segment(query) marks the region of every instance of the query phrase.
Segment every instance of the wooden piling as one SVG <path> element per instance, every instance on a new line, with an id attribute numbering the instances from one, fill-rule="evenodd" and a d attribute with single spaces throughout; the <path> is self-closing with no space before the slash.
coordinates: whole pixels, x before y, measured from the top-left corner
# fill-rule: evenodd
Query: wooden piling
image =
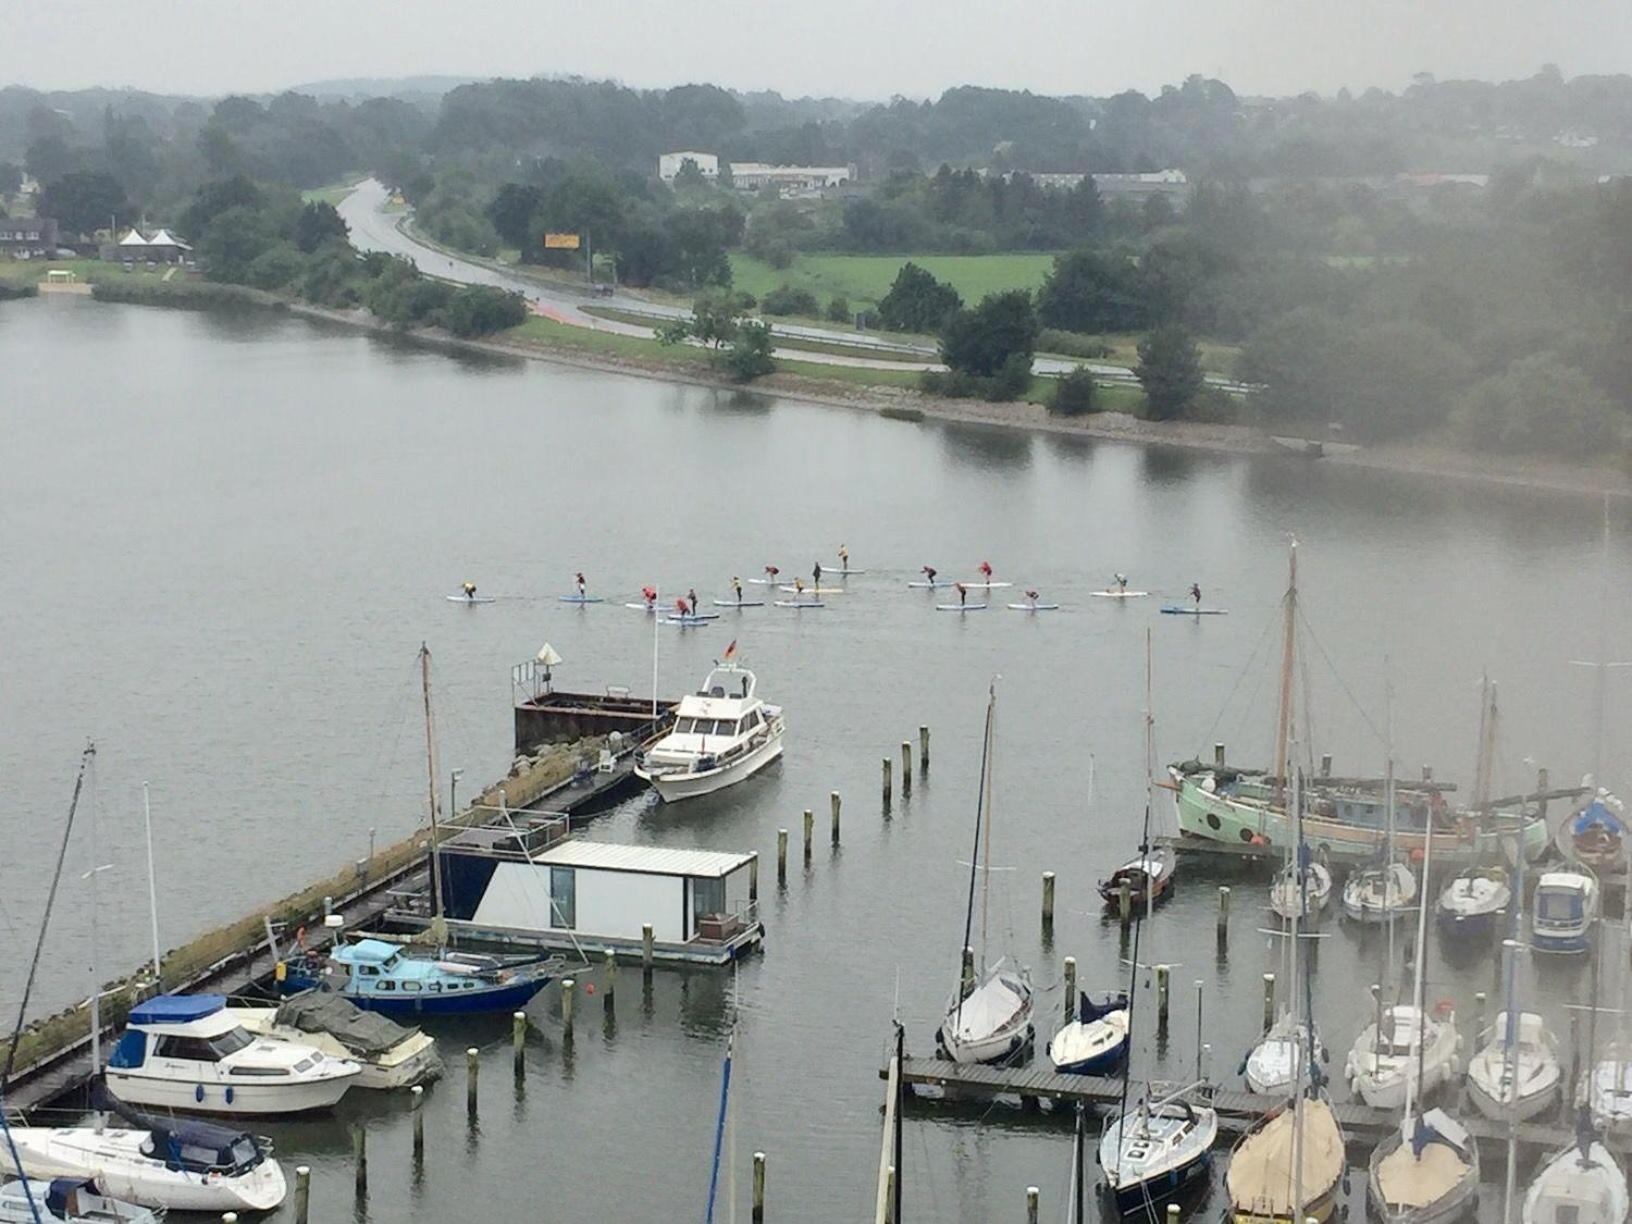
<path id="1" fill-rule="evenodd" d="M 1333 764 L 1333 757 L 1331 753 L 1325 753 L 1321 755 L 1320 776 L 1324 778 L 1331 776 Z"/>
<path id="2" fill-rule="evenodd" d="M 1225 751 L 1225 743 L 1216 741 L 1213 747 L 1214 763 L 1216 768 L 1223 768 L 1226 760 Z"/>
<path id="3" fill-rule="evenodd" d="M 467 1073 L 467 1115 L 470 1120 L 474 1120 L 478 1115 L 479 1099 L 479 1050 L 475 1047 L 468 1047 L 466 1051 Z"/>
<path id="4" fill-rule="evenodd" d="M 1026 1188 L 1027 1214 L 1027 1224 L 1039 1224 L 1040 1191 L 1038 1187 L 1032 1186 Z"/>
<path id="5" fill-rule="evenodd" d="M 1543 819 L 1547 817 L 1548 804 L 1547 793 L 1549 789 L 1549 771 L 1547 767 L 1542 766 L 1537 769 L 1537 777 L 1536 788 L 1538 808 L 1537 814 Z"/>
<path id="6" fill-rule="evenodd" d="M 310 1188 L 311 1170 L 309 1166 L 301 1165 L 295 1168 L 294 1212 L 295 1224 L 309 1224 L 310 1204 Z"/>
<path id="7" fill-rule="evenodd" d="M 1164 963 L 1156 966 L 1155 971 L 1158 1017 L 1158 1026 L 1164 1030 L 1168 1025 L 1169 1007 L 1170 967 Z"/>
<path id="8" fill-rule="evenodd" d="M 424 1118 L 423 1107 L 425 1088 L 419 1084 L 411 1087 L 412 1145 L 413 1160 L 416 1167 L 423 1164 L 425 1142 L 424 1137 Z"/>
<path id="9" fill-rule="evenodd" d="M 805 809 L 803 813 L 803 844 L 804 862 L 808 868 L 811 861 L 812 850 L 814 818 L 812 809 Z"/>
<path id="10" fill-rule="evenodd" d="M 366 1138 L 366 1132 L 362 1125 L 353 1123 L 350 1128 L 355 1174 L 355 1192 L 359 1199 L 366 1198 L 368 1193 L 368 1172 Z"/>
<path id="11" fill-rule="evenodd" d="M 779 886 L 785 886 L 787 873 L 787 856 L 789 835 L 787 829 L 782 828 L 777 831 L 777 877 Z"/>
<path id="12" fill-rule="evenodd" d="M 910 796 L 912 787 L 912 749 L 910 741 L 903 741 L 900 746 L 901 768 L 901 788 L 903 800 Z"/>
<path id="13" fill-rule="evenodd" d="M 920 771 L 927 774 L 930 762 L 930 728 L 926 725 L 919 725 L 919 763 Z"/>
<path id="14" fill-rule="evenodd" d="M 752 1224 L 763 1224 L 764 1218 L 766 1159 L 765 1152 L 753 1152 L 752 1197 Z"/>
<path id="15" fill-rule="evenodd" d="M 1275 1016 L 1275 1001 L 1276 975 L 1272 973 L 1263 973 L 1263 1022 L 1262 1029 L 1266 1032 L 1272 1027 Z"/>
<path id="16" fill-rule="evenodd" d="M 972 947 L 965 946 L 962 953 L 962 987 L 965 994 L 972 989 L 975 980 L 974 965 L 974 952 Z"/>
<path id="17" fill-rule="evenodd" d="M 1042 921 L 1045 926 L 1051 926 L 1054 920 L 1056 881 L 1056 874 L 1052 871 L 1045 871 L 1042 876 Z"/>
<path id="18" fill-rule="evenodd" d="M 603 964 L 603 971 L 602 994 L 604 1011 L 608 1013 L 614 1012 L 617 971 L 615 951 L 609 947 L 605 953 Z"/>
<path id="19" fill-rule="evenodd" d="M 891 808 L 892 794 L 892 763 L 889 757 L 883 757 L 881 761 L 882 785 L 881 797 L 883 808 L 887 811 Z"/>
<path id="20" fill-rule="evenodd" d="M 1423 782 L 1431 782 L 1433 779 L 1433 769 L 1430 765 L 1424 764 L 1421 768 L 1421 776 Z"/>
<path id="21" fill-rule="evenodd" d="M 1174 1203 L 1169 1203 L 1166 1208 L 1166 1218 L 1167 1224 L 1179 1224 L 1181 1212 L 1180 1204 Z"/>
<path id="22" fill-rule="evenodd" d="M 830 793 L 830 836 L 832 845 L 837 847 L 840 843 L 840 830 L 842 801 L 838 792 L 834 791 Z"/>
<path id="23" fill-rule="evenodd" d="M 1069 1023 L 1075 1018 L 1076 1008 L 1076 999 L 1077 963 L 1075 957 L 1067 956 L 1064 960 L 1064 1006 L 1065 1022 Z"/>
<path id="24" fill-rule="evenodd" d="M 1217 934 L 1220 942 L 1227 941 L 1231 898 L 1231 890 L 1229 886 L 1219 886 L 1218 893 Z"/>
<path id="25" fill-rule="evenodd" d="M 757 853 L 750 859 L 749 868 L 749 902 L 756 902 L 758 898 L 758 881 L 759 869 Z"/>
<path id="26" fill-rule="evenodd" d="M 1125 877 L 1118 885 L 1118 909 L 1120 922 L 1125 926 L 1131 922 L 1132 914 L 1132 904 L 1131 885 Z"/>
<path id="27" fill-rule="evenodd" d="M 648 923 L 642 925 L 642 961 L 643 971 L 649 975 L 653 967 L 654 955 L 654 930 L 652 924 Z"/>
<path id="28" fill-rule="evenodd" d="M 561 984 L 561 1014 L 563 1030 L 563 1040 L 568 1041 L 572 1040 L 573 1034 L 574 1007 L 576 988 L 576 981 L 572 978 L 565 978 Z"/>
<path id="29" fill-rule="evenodd" d="M 1472 1039 L 1469 1044 L 1469 1048 L 1475 1050 L 1479 1049 L 1479 1039 L 1485 1027 L 1487 996 L 1485 992 L 1481 991 L 1475 993 L 1474 1029 Z"/>
<path id="30" fill-rule="evenodd" d="M 525 1049 L 527 1026 L 527 1019 L 525 1011 L 517 1010 L 512 1013 L 512 1046 L 514 1067 L 518 1081 L 524 1073 Z"/>

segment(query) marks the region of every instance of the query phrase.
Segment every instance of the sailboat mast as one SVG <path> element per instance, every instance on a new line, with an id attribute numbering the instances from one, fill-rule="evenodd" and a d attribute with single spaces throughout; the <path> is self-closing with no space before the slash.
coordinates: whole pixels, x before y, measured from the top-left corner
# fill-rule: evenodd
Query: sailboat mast
<path id="1" fill-rule="evenodd" d="M 1405 1117 L 1409 1121 L 1414 1115 L 1414 1107 L 1418 1102 L 1425 1074 L 1426 1040 L 1425 992 L 1427 903 L 1433 840 L 1430 827 L 1424 839 L 1421 878 L 1418 894 L 1418 922 L 1416 935 L 1413 998 L 1417 1024 L 1417 1075 L 1414 1083 L 1407 1076 Z"/>
<path id="2" fill-rule="evenodd" d="M 971 948 L 974 902 L 987 790 L 986 779 L 990 766 L 993 720 L 995 716 L 995 679 L 989 690 L 983 744 L 974 837 L 969 864 L 970 869 L 964 933 L 960 951 L 959 985 L 957 994 L 958 1002 L 955 1016 L 961 1017 L 961 1006 L 968 984 L 964 979 L 962 960 L 964 950 Z"/>
<path id="3" fill-rule="evenodd" d="M 1154 742 L 1152 636 L 1151 630 L 1147 626 L 1145 661 L 1145 709 L 1144 713 L 1146 784 L 1146 812 L 1144 836 L 1141 846 L 1141 854 L 1144 861 L 1146 880 L 1145 894 L 1147 919 L 1153 915 L 1155 882 L 1148 869 L 1151 852 L 1149 841 L 1150 816 L 1154 803 Z"/>
<path id="4" fill-rule="evenodd" d="M 1391 899 L 1396 848 L 1396 828 L 1397 802 L 1394 753 L 1393 694 L 1389 660 L 1384 656 L 1385 694 L 1386 759 L 1385 763 L 1386 847 L 1381 896 L 1383 905 L 1392 911 Z M 1391 912 L 1386 915 L 1386 958 L 1379 982 L 1389 981 L 1391 993 L 1397 998 L 1397 979 L 1393 978 L 1395 959 L 1395 929 L 1394 916 Z M 1380 1021 L 1381 997 L 1378 1005 Z"/>
<path id="5" fill-rule="evenodd" d="M 993 753 L 995 735 L 994 718 L 989 716 L 987 721 L 985 753 L 988 761 L 987 767 L 983 771 L 983 804 L 985 811 L 984 845 L 982 854 L 981 905 L 981 942 L 979 960 L 980 974 L 985 975 L 988 939 L 989 895 L 991 860 L 992 792 L 992 764 L 990 759 Z M 991 708 L 995 707 L 995 690 Z"/>
<path id="6" fill-rule="evenodd" d="M 1294 656 L 1295 650 L 1295 626 L 1297 595 L 1297 544 L 1294 538 L 1289 549 L 1289 580 L 1284 602 L 1283 654 L 1277 731 L 1275 745 L 1275 795 L 1277 805 L 1284 802 L 1286 783 L 1287 753 L 1292 717 Z"/>
<path id="7" fill-rule="evenodd" d="M 1299 1043 L 1298 1073 L 1293 1082 L 1294 1098 L 1294 1122 L 1292 1148 L 1293 1183 L 1292 1218 L 1294 1222 L 1304 1220 L 1304 1201 L 1302 1177 L 1304 1080 L 1308 1075 L 1313 1053 L 1313 1023 L 1311 1019 L 1309 1058 L 1304 1057 L 1300 1037 L 1300 1005 L 1302 997 L 1298 982 L 1302 958 L 1298 939 L 1301 903 L 1293 906 L 1288 930 L 1290 943 L 1293 950 L 1290 987 L 1292 999 L 1291 1006 L 1293 1040 Z M 1301 853 L 1302 821 L 1301 772 L 1294 767 L 1291 798 L 1291 808 Z M 1283 740 L 1281 750 L 1284 754 L 1288 747 Z"/>
<path id="8" fill-rule="evenodd" d="M 433 915 L 440 920 L 442 915 L 443 905 L 439 851 L 438 792 L 431 700 L 430 673 L 430 651 L 422 641 L 420 656 L 428 774 L 428 799 L 431 836 L 431 864 Z"/>
<path id="9" fill-rule="evenodd" d="M 1601 559 L 1601 585 L 1599 611 L 1597 660 L 1595 683 L 1595 729 L 1593 767 L 1594 784 L 1602 785 L 1602 759 L 1605 704 L 1605 674 L 1609 665 L 1607 653 L 1608 611 L 1610 604 L 1609 563 L 1609 499 L 1606 493 L 1603 503 L 1603 513 Z"/>

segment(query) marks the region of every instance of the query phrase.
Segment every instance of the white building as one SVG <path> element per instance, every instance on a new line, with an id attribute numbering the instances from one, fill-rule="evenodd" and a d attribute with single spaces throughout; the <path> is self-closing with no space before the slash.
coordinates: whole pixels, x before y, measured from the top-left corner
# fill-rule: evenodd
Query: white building
<path id="1" fill-rule="evenodd" d="M 853 165 L 820 167 L 804 166 L 783 166 L 752 162 L 733 162 L 730 167 L 733 185 L 740 190 L 750 191 L 759 189 L 768 184 L 776 186 L 783 193 L 811 192 L 840 187 L 854 181 L 856 177 L 856 169 Z"/>
<path id="2" fill-rule="evenodd" d="M 1107 196 L 1147 196 L 1152 194 L 1181 192 L 1188 184 L 1187 175 L 1180 169 L 1166 169 L 1161 171 L 1137 173 L 1094 173 L 1092 177 L 1100 193 Z"/>
<path id="3" fill-rule="evenodd" d="M 658 171 L 659 178 L 666 184 L 672 184 L 687 160 L 694 162 L 705 181 L 712 182 L 717 181 L 719 174 L 719 160 L 716 154 L 691 151 L 662 153 L 659 158 Z"/>

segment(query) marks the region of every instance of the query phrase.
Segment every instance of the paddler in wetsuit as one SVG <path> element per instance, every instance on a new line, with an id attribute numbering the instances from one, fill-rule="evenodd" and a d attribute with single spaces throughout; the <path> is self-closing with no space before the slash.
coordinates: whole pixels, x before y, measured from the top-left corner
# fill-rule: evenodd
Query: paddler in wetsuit
<path id="1" fill-rule="evenodd" d="M 586 581 L 583 573 L 580 570 L 575 576 L 578 597 L 581 602 L 586 598 Z"/>
<path id="2" fill-rule="evenodd" d="M 934 566 L 926 565 L 921 567 L 921 571 L 925 576 L 926 580 L 932 588 L 935 586 L 937 571 Z"/>
<path id="3" fill-rule="evenodd" d="M 1202 593 L 1198 583 L 1193 583 L 1190 589 L 1189 593 L 1195 603 L 1196 611 L 1201 609 Z"/>
<path id="4" fill-rule="evenodd" d="M 960 601 L 960 609 L 967 607 L 967 597 L 968 589 L 964 583 L 960 581 L 954 584 L 956 590 Z"/>
<path id="5" fill-rule="evenodd" d="M 779 568 L 774 565 L 765 565 L 764 572 L 769 582 L 774 585 L 777 581 L 780 572 Z"/>
<path id="6" fill-rule="evenodd" d="M 739 577 L 733 576 L 731 582 L 735 600 L 740 605 L 743 601 L 743 589 L 741 581 Z"/>
<path id="7" fill-rule="evenodd" d="M 846 545 L 841 544 L 839 548 L 838 553 L 841 562 L 840 573 L 848 573 L 849 569 L 849 553 Z"/>
<path id="8" fill-rule="evenodd" d="M 462 584 L 462 588 L 464 596 L 467 600 L 473 600 L 475 596 L 477 588 L 476 584 L 472 582 L 467 581 Z"/>
<path id="9" fill-rule="evenodd" d="M 812 585 L 815 590 L 819 593 L 823 568 L 819 561 L 814 564 L 812 575 L 813 580 Z"/>

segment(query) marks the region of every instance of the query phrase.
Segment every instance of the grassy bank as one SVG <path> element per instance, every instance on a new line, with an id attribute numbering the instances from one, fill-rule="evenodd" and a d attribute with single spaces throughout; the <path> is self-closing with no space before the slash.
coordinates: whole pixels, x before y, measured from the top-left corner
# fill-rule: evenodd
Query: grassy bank
<path id="1" fill-rule="evenodd" d="M 926 359 L 923 355 L 835 341 L 814 340 L 785 334 L 778 331 L 775 337 L 776 346 L 780 348 L 858 358 L 915 364 L 922 364 Z M 659 322 L 649 316 L 613 307 L 597 306 L 584 306 L 583 313 L 615 322 L 655 329 Z M 767 317 L 774 329 L 780 321 L 776 316 Z"/>
<path id="2" fill-rule="evenodd" d="M 163 275 L 162 271 L 143 268 L 126 272 L 123 265 L 94 259 L 36 260 L 0 259 L 0 284 L 14 286 L 35 285 L 45 280 L 47 271 L 66 270 L 74 272 L 80 281 L 94 284 L 114 280 L 141 282 L 158 281 Z"/>
<path id="3" fill-rule="evenodd" d="M 98 300 L 123 303 L 201 309 L 223 306 L 248 306 L 280 308 L 286 304 L 284 299 L 275 294 L 245 286 L 192 279 L 178 279 L 166 282 L 154 277 L 140 279 L 131 278 L 95 282 L 93 292 Z"/>
<path id="4" fill-rule="evenodd" d="M 968 303 L 991 293 L 1012 289 L 1037 289 L 1053 266 L 1053 254 L 1024 252 L 983 255 L 886 255 L 798 254 L 788 268 L 780 269 L 737 251 L 730 256 L 734 288 L 760 296 L 784 284 L 811 292 L 824 303 L 833 296 L 845 296 L 853 308 L 874 306 L 887 292 L 901 266 L 912 261 L 942 281 L 952 284 Z"/>

